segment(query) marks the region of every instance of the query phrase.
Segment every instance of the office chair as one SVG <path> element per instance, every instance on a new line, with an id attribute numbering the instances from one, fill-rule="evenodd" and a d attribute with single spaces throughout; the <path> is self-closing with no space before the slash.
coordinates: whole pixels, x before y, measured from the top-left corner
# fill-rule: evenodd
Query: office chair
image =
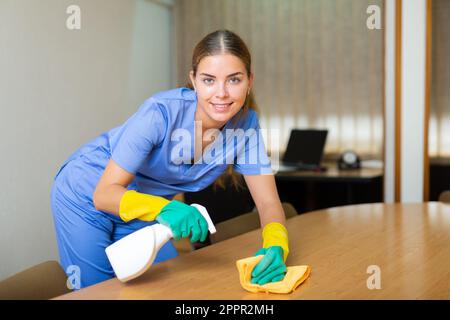
<path id="1" fill-rule="evenodd" d="M 233 218 L 219 223 L 215 225 L 217 232 L 214 234 L 210 234 L 210 238 L 211 244 L 228 239 L 253 230 L 257 229 L 261 227 L 258 213 L 256 210 Z M 295 208 L 289 203 L 282 203 L 283 209 L 285 213 L 287 219 L 297 216 L 297 212 Z"/>
<path id="2" fill-rule="evenodd" d="M 46 261 L 16 274 L 0 282 L 0 300 L 46 300 L 71 292 L 71 290 L 66 286 L 67 277 L 64 271 L 57 261 Z"/>
<path id="3" fill-rule="evenodd" d="M 439 201 L 442 202 L 450 204 L 450 190 L 449 190 L 442 192 L 439 196 Z"/>

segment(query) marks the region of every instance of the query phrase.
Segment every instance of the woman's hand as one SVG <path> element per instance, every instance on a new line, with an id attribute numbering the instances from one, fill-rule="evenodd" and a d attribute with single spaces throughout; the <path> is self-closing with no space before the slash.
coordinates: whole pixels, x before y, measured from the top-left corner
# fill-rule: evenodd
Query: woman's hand
<path id="1" fill-rule="evenodd" d="M 160 214 L 155 218 L 158 222 L 165 225 L 171 229 L 175 240 L 179 240 L 181 238 L 187 237 L 192 234 L 190 241 L 192 242 L 201 241 L 205 241 L 208 233 L 208 223 L 198 210 L 194 207 L 176 200 L 172 200 L 162 208 Z"/>
<path id="2" fill-rule="evenodd" d="M 286 267 L 285 262 L 289 253 L 288 237 L 288 233 L 285 227 L 285 215 L 277 192 L 275 180 L 273 175 L 245 175 L 244 177 L 248 187 L 255 202 L 260 217 L 261 225 L 264 226 L 262 234 L 263 242 L 262 248 L 257 251 L 256 255 L 263 254 L 264 256 L 252 271 L 252 277 L 251 282 L 256 283 L 261 285 L 270 282 L 280 281 L 284 278 L 286 271 Z"/>
<path id="3" fill-rule="evenodd" d="M 254 256 L 263 254 L 264 256 L 261 260 L 255 267 L 252 272 L 252 276 L 251 283 L 263 285 L 270 282 L 274 282 L 281 281 L 284 277 L 287 269 L 283 259 L 283 250 L 281 246 L 271 246 L 267 248 L 262 248 L 258 250 Z"/>

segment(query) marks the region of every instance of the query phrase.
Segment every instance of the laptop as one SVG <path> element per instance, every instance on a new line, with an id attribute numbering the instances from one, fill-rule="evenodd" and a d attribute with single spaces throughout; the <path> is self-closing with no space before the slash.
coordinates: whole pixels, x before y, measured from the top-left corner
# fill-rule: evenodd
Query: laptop
<path id="1" fill-rule="evenodd" d="M 327 169 L 321 166 L 321 162 L 328 132 L 328 130 L 314 129 L 294 129 L 291 131 L 286 151 L 280 164 L 279 171 L 307 170 L 314 171 L 323 171 Z"/>

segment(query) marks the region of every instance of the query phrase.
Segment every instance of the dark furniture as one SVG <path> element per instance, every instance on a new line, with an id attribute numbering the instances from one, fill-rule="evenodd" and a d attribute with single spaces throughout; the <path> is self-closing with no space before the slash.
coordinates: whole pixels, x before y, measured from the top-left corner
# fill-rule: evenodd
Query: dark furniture
<path id="1" fill-rule="evenodd" d="M 336 163 L 325 163 L 326 171 L 322 172 L 297 171 L 289 172 L 280 172 L 276 174 L 276 178 L 277 186 L 281 201 L 292 203 L 299 213 L 339 206 L 353 204 L 383 202 L 383 169 L 373 168 L 366 168 L 351 170 L 338 170 Z"/>
<path id="2" fill-rule="evenodd" d="M 329 169 L 324 172 L 298 171 L 286 172 L 279 172 L 275 175 L 277 186 L 281 201 L 291 203 L 299 214 L 310 211 L 343 205 L 379 202 L 383 202 L 383 169 L 372 169 L 366 168 L 346 171 L 338 170 L 336 163 L 323 163 Z M 230 219 L 253 210 L 255 205 L 247 188 L 237 191 L 231 187 L 224 189 L 211 187 L 196 193 L 185 193 L 185 199 L 187 203 L 200 203 L 207 208 L 213 221 L 217 223 Z"/>

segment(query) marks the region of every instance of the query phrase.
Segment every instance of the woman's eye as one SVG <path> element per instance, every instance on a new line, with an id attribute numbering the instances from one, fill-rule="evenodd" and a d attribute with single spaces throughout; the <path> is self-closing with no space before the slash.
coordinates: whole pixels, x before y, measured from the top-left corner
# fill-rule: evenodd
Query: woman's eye
<path id="1" fill-rule="evenodd" d="M 210 78 L 206 78 L 202 80 L 204 81 L 203 82 L 208 85 L 213 83 L 214 80 Z"/>
<path id="2" fill-rule="evenodd" d="M 231 77 L 230 82 L 236 84 L 240 82 L 240 79 L 238 78 L 232 78 Z"/>

